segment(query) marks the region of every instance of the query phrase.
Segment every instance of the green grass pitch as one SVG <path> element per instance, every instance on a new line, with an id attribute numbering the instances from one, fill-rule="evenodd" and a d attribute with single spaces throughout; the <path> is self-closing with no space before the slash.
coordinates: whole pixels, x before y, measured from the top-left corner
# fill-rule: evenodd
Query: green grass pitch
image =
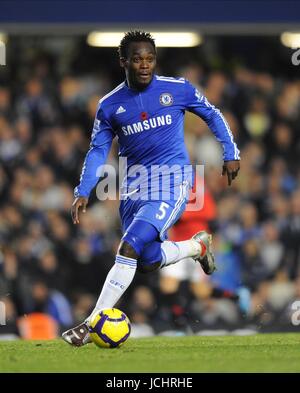
<path id="1" fill-rule="evenodd" d="M 101 349 L 92 344 L 87 345 L 81 348 L 73 348 L 60 339 L 49 341 L 0 341 L 0 372 L 7 372 L 120 372 L 258 372 L 300 372 L 300 333 L 295 334 L 260 334 L 248 336 L 222 336 L 208 337 L 204 336 L 170 337 L 158 337 L 139 339 L 129 339 L 122 347 L 115 349 Z"/>

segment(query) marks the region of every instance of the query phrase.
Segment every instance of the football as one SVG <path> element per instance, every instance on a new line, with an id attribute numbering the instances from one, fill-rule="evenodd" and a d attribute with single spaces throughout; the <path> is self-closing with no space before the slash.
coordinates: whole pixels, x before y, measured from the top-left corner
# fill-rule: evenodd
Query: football
<path id="1" fill-rule="evenodd" d="M 114 348 L 119 347 L 125 343 L 129 336 L 131 331 L 131 327 L 129 319 L 125 313 L 118 309 L 114 308 L 105 309 L 100 312 L 93 315 L 88 325 L 91 339 L 98 347 L 107 348 Z"/>

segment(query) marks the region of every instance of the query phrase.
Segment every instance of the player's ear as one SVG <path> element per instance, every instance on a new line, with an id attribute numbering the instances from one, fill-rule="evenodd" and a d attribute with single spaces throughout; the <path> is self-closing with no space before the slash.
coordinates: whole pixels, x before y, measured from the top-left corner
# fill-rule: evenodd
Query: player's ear
<path id="1" fill-rule="evenodd" d="M 121 56 L 119 60 L 120 62 L 120 66 L 123 68 L 125 68 L 127 60 L 126 58 L 122 57 Z"/>

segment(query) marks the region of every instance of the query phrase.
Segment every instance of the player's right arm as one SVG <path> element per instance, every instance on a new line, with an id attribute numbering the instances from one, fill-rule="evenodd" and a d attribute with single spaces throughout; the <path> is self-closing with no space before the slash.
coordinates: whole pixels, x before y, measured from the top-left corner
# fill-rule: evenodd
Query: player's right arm
<path id="1" fill-rule="evenodd" d="M 102 106 L 100 101 L 95 118 L 91 139 L 90 148 L 86 155 L 82 169 L 79 184 L 74 190 L 74 196 L 75 198 L 72 205 L 71 212 L 72 219 L 74 224 L 79 224 L 79 210 L 81 209 L 85 213 L 90 193 L 97 183 L 101 174 L 101 169 L 105 163 L 111 147 L 112 141 L 115 135 L 109 121 L 105 116 Z"/>

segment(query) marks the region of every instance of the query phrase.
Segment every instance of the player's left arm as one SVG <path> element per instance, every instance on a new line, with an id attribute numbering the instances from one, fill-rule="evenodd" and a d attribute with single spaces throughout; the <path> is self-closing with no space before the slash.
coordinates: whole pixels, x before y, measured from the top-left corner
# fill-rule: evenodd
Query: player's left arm
<path id="1" fill-rule="evenodd" d="M 213 105 L 208 102 L 207 98 L 203 95 L 192 85 L 187 80 L 185 84 L 186 92 L 186 109 L 202 118 L 214 134 L 217 140 L 222 144 L 224 165 L 223 164 L 222 176 L 227 175 L 228 181 L 228 185 L 231 185 L 232 180 L 237 176 L 240 168 L 240 152 L 234 140 L 232 133 L 228 124 L 222 113 Z"/>

